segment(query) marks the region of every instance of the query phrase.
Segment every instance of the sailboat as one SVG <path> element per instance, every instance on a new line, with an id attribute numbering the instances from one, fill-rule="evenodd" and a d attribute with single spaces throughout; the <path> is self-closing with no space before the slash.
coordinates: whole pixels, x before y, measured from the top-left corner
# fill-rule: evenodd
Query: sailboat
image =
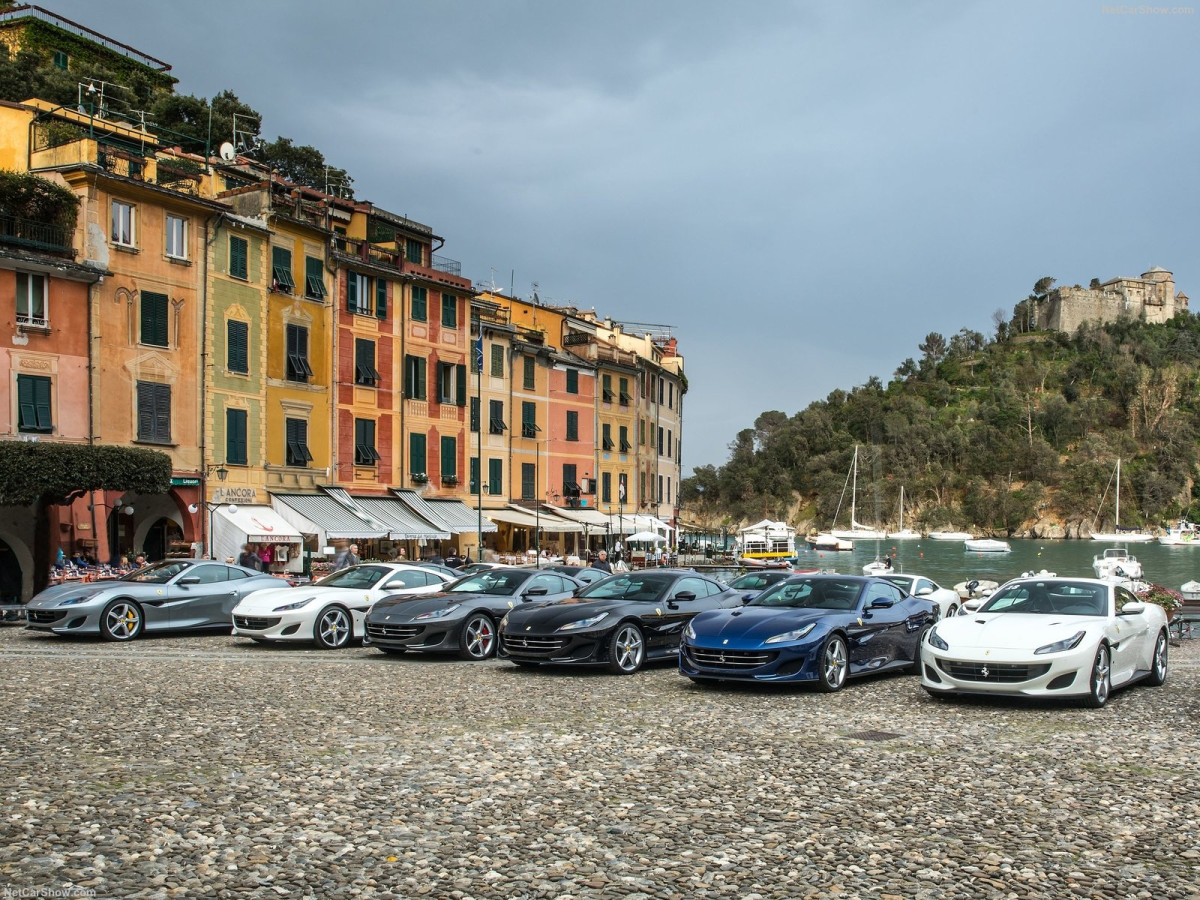
<path id="1" fill-rule="evenodd" d="M 855 446 L 854 456 L 851 470 L 852 476 L 851 507 L 850 515 L 851 521 L 851 530 L 832 529 L 830 533 L 835 538 L 847 540 L 879 540 L 886 537 L 885 532 L 867 527 L 856 521 L 855 517 L 856 509 L 856 490 L 858 459 L 858 445 Z"/>
<path id="2" fill-rule="evenodd" d="M 1116 489 L 1114 532 L 1093 532 L 1091 536 L 1093 540 L 1114 543 L 1144 543 L 1154 540 L 1154 535 L 1139 530 L 1122 530 L 1119 525 L 1120 511 L 1121 459 L 1118 458 L 1115 471 Z M 1097 518 L 1100 514 L 1098 509 Z"/>
<path id="3" fill-rule="evenodd" d="M 900 489 L 899 512 L 899 517 L 898 522 L 900 530 L 893 532 L 888 532 L 887 537 L 894 540 L 921 539 L 920 532 L 904 526 L 904 487 L 902 484 Z"/>

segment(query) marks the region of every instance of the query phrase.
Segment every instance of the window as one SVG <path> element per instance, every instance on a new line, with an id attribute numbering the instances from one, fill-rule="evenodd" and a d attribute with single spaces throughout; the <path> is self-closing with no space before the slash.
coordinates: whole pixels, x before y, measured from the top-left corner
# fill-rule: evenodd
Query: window
<path id="1" fill-rule="evenodd" d="M 441 322 L 443 327 L 453 328 L 457 327 L 457 299 L 455 295 L 444 292 L 442 294 L 442 307 Z"/>
<path id="2" fill-rule="evenodd" d="M 673 455 L 673 433 L 669 428 L 667 431 L 667 449 L 666 456 L 670 459 Z"/>
<path id="3" fill-rule="evenodd" d="M 374 465 L 380 458 L 375 446 L 375 432 L 376 424 L 374 420 L 355 418 L 355 453 L 354 460 L 356 465 Z"/>
<path id="4" fill-rule="evenodd" d="M 426 322 L 428 317 L 427 302 L 427 288 L 414 285 L 411 289 L 411 319 L 415 321 Z"/>
<path id="5" fill-rule="evenodd" d="M 460 406 L 466 405 L 466 365 L 439 362 L 437 371 L 438 403 L 454 403 Z"/>
<path id="6" fill-rule="evenodd" d="M 457 483 L 457 438 L 443 435 L 440 440 L 440 475 L 443 483 Z"/>
<path id="7" fill-rule="evenodd" d="M 387 294 L 387 281 L 383 278 L 375 278 L 375 310 L 377 318 L 386 320 L 388 307 Z"/>
<path id="8" fill-rule="evenodd" d="M 246 239 L 231 235 L 229 243 L 229 273 L 231 277 L 248 280 L 248 243 Z"/>
<path id="9" fill-rule="evenodd" d="M 404 395 L 406 399 L 426 400 L 426 359 L 417 356 L 405 355 L 405 374 Z"/>
<path id="10" fill-rule="evenodd" d="M 308 447 L 308 422 L 301 419 L 285 418 L 285 437 L 286 441 L 285 462 L 287 466 L 305 467 L 313 458 Z"/>
<path id="11" fill-rule="evenodd" d="M 136 387 L 137 415 L 137 440 L 154 443 L 171 443 L 171 386 L 166 384 L 138 381 Z"/>
<path id="12" fill-rule="evenodd" d="M 168 346 L 168 295 L 142 291 L 141 296 L 140 325 L 140 342 L 144 344 L 164 347 Z"/>
<path id="13" fill-rule="evenodd" d="M 48 327 L 47 291 L 47 277 L 42 274 L 16 272 L 16 320 L 18 324 L 36 327 Z"/>
<path id="14" fill-rule="evenodd" d="M 376 386 L 381 381 L 381 377 L 375 366 L 375 342 L 367 339 L 355 339 L 355 385 Z"/>
<path id="15" fill-rule="evenodd" d="M 671 477 L 667 475 L 666 480 L 666 489 L 665 502 L 670 505 L 671 501 Z"/>
<path id="16" fill-rule="evenodd" d="M 470 398 L 470 431 L 477 432 L 480 430 L 480 405 L 478 396 Z"/>
<path id="17" fill-rule="evenodd" d="M 272 247 L 272 290 L 288 293 L 294 291 L 294 283 L 292 275 L 292 253 L 288 248 Z"/>
<path id="18" fill-rule="evenodd" d="M 611 503 L 611 473 L 605 472 L 601 474 L 601 502 L 607 503 Z"/>
<path id="19" fill-rule="evenodd" d="M 165 254 L 168 258 L 183 260 L 188 259 L 187 248 L 187 219 L 168 214 L 166 218 L 165 231 Z"/>
<path id="20" fill-rule="evenodd" d="M 571 441 L 578 441 L 578 411 L 566 411 L 566 440 Z"/>
<path id="21" fill-rule="evenodd" d="M 406 245 L 405 256 L 407 261 L 419 265 L 423 264 L 423 245 L 418 241 L 411 239 L 406 239 Z"/>
<path id="22" fill-rule="evenodd" d="M 471 457 L 469 464 L 469 489 L 471 493 L 480 493 L 480 461 L 478 457 Z"/>
<path id="23" fill-rule="evenodd" d="M 579 374 L 578 370 L 572 369 L 567 369 L 566 374 L 566 393 L 579 394 L 578 383 L 578 378 Z"/>
<path id="24" fill-rule="evenodd" d="M 580 492 L 580 487 L 577 481 L 577 466 L 573 464 L 564 464 L 562 469 L 563 477 L 562 493 L 564 497 L 578 497 Z"/>
<path id="25" fill-rule="evenodd" d="M 489 434 L 502 434 L 506 429 L 506 425 L 504 417 L 504 403 L 500 400 L 489 400 Z"/>
<path id="26" fill-rule="evenodd" d="M 247 439 L 248 415 L 245 409 L 230 409 L 226 408 L 226 462 L 235 465 L 246 465 L 248 460 Z"/>
<path id="27" fill-rule="evenodd" d="M 322 259 L 305 256 L 305 296 L 312 299 L 323 299 L 326 295 L 326 290 L 324 284 L 324 276 Z"/>
<path id="28" fill-rule="evenodd" d="M 658 401 L 659 405 L 662 405 L 664 401 L 664 384 L 665 380 L 659 375 L 656 379 L 658 386 Z"/>
<path id="29" fill-rule="evenodd" d="M 540 429 L 536 422 L 536 412 L 537 408 L 536 403 L 527 401 L 522 403 L 522 437 L 529 438 L 535 438 Z"/>
<path id="30" fill-rule="evenodd" d="M 227 320 L 227 369 L 231 372 L 242 374 L 248 374 L 248 336 L 249 328 L 248 323 L 236 320 Z"/>
<path id="31" fill-rule="evenodd" d="M 627 500 L 627 473 L 620 473 L 618 476 L 618 489 L 617 494 L 619 503 L 624 504 Z"/>
<path id="32" fill-rule="evenodd" d="M 611 403 L 615 396 L 612 389 L 612 379 L 611 375 L 606 374 L 602 376 L 602 398 L 604 402 Z"/>
<path id="33" fill-rule="evenodd" d="M 664 430 L 661 426 L 657 428 L 657 451 L 659 456 L 664 455 Z"/>
<path id="34" fill-rule="evenodd" d="M 314 374 L 308 361 L 309 333 L 308 328 L 288 323 L 286 327 L 287 359 L 286 368 L 286 380 L 305 382 Z"/>
<path id="35" fill-rule="evenodd" d="M 133 205 L 114 199 L 111 206 L 111 239 L 112 243 L 120 246 L 133 247 L 135 240 L 135 214 Z"/>
<path id="36" fill-rule="evenodd" d="M 426 448 L 426 435 L 413 432 L 410 436 L 409 448 L 410 472 L 415 475 L 424 475 L 427 471 Z"/>
<path id="37" fill-rule="evenodd" d="M 503 377 L 504 373 L 504 349 L 502 345 L 498 344 L 491 344 L 490 373 L 492 377 Z"/>
<path id="38" fill-rule="evenodd" d="M 611 425 L 605 422 L 602 426 L 602 448 L 607 451 L 614 449 L 614 445 L 611 434 Z"/>
<path id="39" fill-rule="evenodd" d="M 488 493 L 498 496 L 504 493 L 503 482 L 503 459 L 492 459 L 488 460 L 488 467 L 489 471 L 488 480 Z"/>
<path id="40" fill-rule="evenodd" d="M 25 433 L 52 433 L 53 427 L 51 400 L 51 378 L 43 376 L 17 375 L 18 399 L 18 431 Z"/>
<path id="41" fill-rule="evenodd" d="M 64 71 L 68 69 L 69 59 L 68 54 L 63 51 L 54 51 L 53 56 L 53 65 L 57 68 Z"/>
<path id="42" fill-rule="evenodd" d="M 628 406 L 631 400 L 631 396 L 628 392 L 628 379 L 623 377 L 619 379 L 619 401 L 621 406 Z"/>
<path id="43" fill-rule="evenodd" d="M 535 362 L 532 356 L 523 356 L 523 387 L 527 390 L 534 390 L 536 385 L 535 376 Z"/>
<path id="44" fill-rule="evenodd" d="M 674 401 L 674 383 L 669 381 L 668 386 L 668 400 L 667 404 L 669 408 L 673 409 Z"/>
<path id="45" fill-rule="evenodd" d="M 657 502 L 661 504 L 663 501 L 663 476 L 659 474 L 658 479 L 658 485 Z"/>
<path id="46" fill-rule="evenodd" d="M 370 280 L 368 276 L 351 271 L 347 273 L 347 310 L 352 313 L 367 315 L 371 314 Z"/>
<path id="47" fill-rule="evenodd" d="M 536 499 L 536 469 L 535 464 L 529 463 L 522 463 L 521 468 L 521 498 L 528 500 Z"/>
<path id="48" fill-rule="evenodd" d="M 621 452 L 627 452 L 632 448 L 628 438 L 628 427 L 622 424 L 619 428 L 619 447 Z"/>

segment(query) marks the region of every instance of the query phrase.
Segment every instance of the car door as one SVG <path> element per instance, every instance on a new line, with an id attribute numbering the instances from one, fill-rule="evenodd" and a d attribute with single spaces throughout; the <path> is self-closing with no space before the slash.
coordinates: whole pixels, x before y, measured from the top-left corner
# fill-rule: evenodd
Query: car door
<path id="1" fill-rule="evenodd" d="M 170 628 L 191 628 L 230 623 L 232 610 L 238 597 L 236 586 L 230 582 L 228 567 L 223 564 L 213 562 L 194 565 L 183 570 L 168 586 L 168 604 Z"/>
<path id="2" fill-rule="evenodd" d="M 426 570 L 413 568 L 397 571 L 383 581 L 382 586 L 375 592 L 380 596 L 391 596 L 413 592 L 426 593 L 431 585 L 441 586 L 446 583 L 434 573 Z"/>
<path id="3" fill-rule="evenodd" d="M 677 653 L 684 627 L 688 621 L 700 612 L 714 608 L 718 605 L 714 598 L 720 593 L 715 584 L 702 577 L 694 576 L 684 576 L 677 579 L 664 594 L 663 602 L 654 604 L 654 611 L 648 610 L 642 618 L 650 620 L 652 631 L 647 632 L 647 652 Z"/>
<path id="4" fill-rule="evenodd" d="M 879 669 L 894 660 L 898 652 L 907 611 L 902 602 L 905 595 L 897 586 L 885 581 L 872 581 L 867 584 L 860 597 L 859 603 L 857 627 L 851 626 L 853 636 L 850 651 L 850 666 L 852 672 Z"/>
<path id="5" fill-rule="evenodd" d="M 1124 587 L 1114 586 L 1115 609 L 1110 610 L 1110 645 L 1112 649 L 1112 683 L 1117 686 L 1130 679 L 1144 661 L 1150 657 L 1152 651 L 1147 645 L 1157 640 L 1157 634 L 1150 634 L 1148 619 L 1143 615 L 1117 615 L 1121 607 L 1128 603 L 1138 602 L 1138 598 Z M 1105 597 L 1106 604 L 1110 601 Z"/>

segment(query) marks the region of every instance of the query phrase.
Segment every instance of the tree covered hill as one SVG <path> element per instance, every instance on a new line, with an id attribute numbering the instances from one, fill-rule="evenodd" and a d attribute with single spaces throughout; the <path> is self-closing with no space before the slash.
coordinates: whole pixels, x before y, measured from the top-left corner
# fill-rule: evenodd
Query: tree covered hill
<path id="1" fill-rule="evenodd" d="M 901 485 L 905 490 L 906 524 L 925 530 L 950 526 L 1004 535 L 1069 536 L 1087 536 L 1099 512 L 1095 528 L 1112 527 L 1115 485 L 1110 484 L 1117 459 L 1122 458 L 1121 526 L 1164 525 L 1179 517 L 1200 518 L 1200 489 L 1196 481 L 1200 426 L 1200 319 L 1182 314 L 1160 326 L 1131 321 L 1081 327 L 1073 336 L 1058 332 L 1022 332 L 1011 323 L 999 321 L 994 341 L 966 328 L 949 339 L 932 332 L 919 347 L 920 359 L 906 359 L 886 386 L 876 377 L 848 392 L 840 390 L 794 414 L 765 411 L 730 444 L 731 457 L 722 467 L 700 466 L 679 487 L 685 520 L 711 528 L 768 518 L 785 520 L 802 529 L 829 529 L 840 501 L 839 527 L 849 527 L 849 494 L 843 495 L 856 444 L 860 447 L 856 519 L 896 525 Z"/>

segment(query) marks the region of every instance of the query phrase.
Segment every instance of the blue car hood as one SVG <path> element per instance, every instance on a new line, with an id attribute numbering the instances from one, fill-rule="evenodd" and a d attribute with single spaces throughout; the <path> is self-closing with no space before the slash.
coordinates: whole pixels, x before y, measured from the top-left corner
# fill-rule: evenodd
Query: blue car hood
<path id="1" fill-rule="evenodd" d="M 842 620 L 849 614 L 844 611 L 813 609 L 775 608 L 747 606 L 733 610 L 716 610 L 698 615 L 691 621 L 697 642 L 706 644 L 738 641 L 741 645 L 758 645 L 772 636 L 799 629 L 813 622 Z"/>

